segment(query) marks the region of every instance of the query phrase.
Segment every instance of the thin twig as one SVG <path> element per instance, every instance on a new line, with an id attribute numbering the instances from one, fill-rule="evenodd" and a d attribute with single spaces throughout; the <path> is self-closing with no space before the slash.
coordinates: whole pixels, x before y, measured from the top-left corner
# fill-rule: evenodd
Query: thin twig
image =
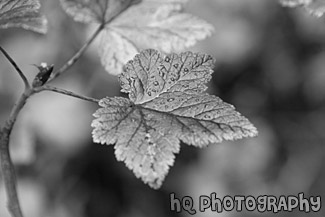
<path id="1" fill-rule="evenodd" d="M 53 80 L 61 74 L 70 68 L 80 57 L 88 47 L 94 40 L 98 35 L 104 27 L 103 25 L 100 25 L 96 31 L 93 34 L 79 50 L 63 65 L 58 71 L 54 72 L 52 76 L 48 82 L 47 80 L 47 83 L 51 82 Z"/>
<path id="2" fill-rule="evenodd" d="M 91 102 L 97 103 L 100 101 L 97 99 L 85 96 L 80 95 L 70 91 L 66 90 L 51 86 L 46 85 L 46 86 L 39 87 L 34 89 L 36 93 L 37 92 L 46 91 L 50 91 L 66 95 L 77 98 Z"/>
<path id="3" fill-rule="evenodd" d="M 1 51 L 4 55 L 14 67 L 20 76 L 24 83 L 26 89 L 30 88 L 29 82 L 28 81 L 26 77 L 23 72 L 22 72 L 18 66 L 15 62 L 5 50 L 0 46 L 0 49 Z"/>
<path id="4" fill-rule="evenodd" d="M 11 131 L 19 113 L 25 104 L 27 100 L 34 92 L 30 89 L 26 89 L 24 93 L 23 93 L 15 104 L 12 110 L 8 119 L 5 124 L 1 129 L 0 134 L 0 158 L 2 173 L 5 185 L 8 203 L 7 202 L 8 209 L 13 217 L 23 217 L 22 212 L 20 206 L 19 200 L 18 198 L 16 184 L 17 186 L 15 170 L 11 158 L 9 148 L 9 143 Z"/>
<path id="5" fill-rule="evenodd" d="M 25 90 L 12 109 L 8 119 L 0 130 L 0 158 L 2 173 L 5 185 L 8 203 L 8 209 L 12 217 L 23 217 L 17 193 L 15 169 L 10 156 L 9 145 L 10 137 L 12 129 L 21 110 L 27 101 L 28 98 L 35 93 L 39 92 L 43 90 L 47 90 L 52 91 L 79 98 L 85 100 L 98 103 L 99 100 L 88 97 L 81 96 L 72 92 L 53 87 L 47 86 L 40 87 L 32 89 L 27 79 L 23 73 L 18 66 L 5 50 L 0 46 L 0 50 L 15 68 L 19 74 L 23 81 L 25 85 Z M 53 80 L 72 66 L 80 57 L 86 49 L 96 37 L 100 32 L 103 29 L 104 25 L 101 25 L 92 36 L 71 59 L 58 70 L 48 82 Z"/>

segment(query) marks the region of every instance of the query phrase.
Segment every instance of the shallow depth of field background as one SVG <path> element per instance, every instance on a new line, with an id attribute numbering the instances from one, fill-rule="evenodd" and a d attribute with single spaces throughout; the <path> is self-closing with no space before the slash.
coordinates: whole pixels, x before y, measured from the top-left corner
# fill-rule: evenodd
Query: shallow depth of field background
<path id="1" fill-rule="evenodd" d="M 296 195 L 303 191 L 306 196 L 321 196 L 325 198 L 325 17 L 318 19 L 307 14 L 304 10 L 283 8 L 274 0 L 193 0 L 185 10 L 211 22 L 216 28 L 214 35 L 188 50 L 208 53 L 216 58 L 216 67 L 207 92 L 220 96 L 224 100 L 232 104 L 255 124 L 259 131 L 259 137 L 211 145 L 203 150 L 182 144 L 181 151 L 160 190 L 152 190 L 125 167 L 124 163 L 116 161 L 113 146 L 92 144 L 90 124 L 93 112 L 98 108 L 95 104 L 50 92 L 35 95 L 27 103 L 14 128 L 11 139 L 11 149 L 18 175 L 18 190 L 25 216 L 42 217 L 102 217 L 191 216 L 185 212 L 177 213 L 169 210 L 169 194 L 174 192 L 177 197 L 192 196 L 197 205 L 199 196 L 216 192 L 218 196 L 231 195 Z M 49 31 L 45 36 L 18 29 L 0 30 L 0 43 L 10 54 L 31 80 L 38 70 L 31 64 L 38 64 L 42 62 L 53 63 L 57 69 L 80 48 L 94 28 L 75 22 L 60 9 L 58 1 L 43 0 L 43 9 L 49 21 Z M 95 42 L 74 67 L 56 81 L 54 85 L 82 94 L 98 98 L 121 95 L 117 78 L 107 74 L 100 63 Z M 0 122 L 4 121 L 23 88 L 22 82 L 13 68 L 4 57 L 0 54 Z M 230 212 L 216 213 L 207 211 L 196 216 L 220 216 L 224 217 L 243 216 L 273 216 L 273 213 L 243 212 Z M 3 182 L 0 178 L 0 217 L 8 217 Z M 319 213 L 281 212 L 275 216 L 325 216 L 324 207 Z"/>

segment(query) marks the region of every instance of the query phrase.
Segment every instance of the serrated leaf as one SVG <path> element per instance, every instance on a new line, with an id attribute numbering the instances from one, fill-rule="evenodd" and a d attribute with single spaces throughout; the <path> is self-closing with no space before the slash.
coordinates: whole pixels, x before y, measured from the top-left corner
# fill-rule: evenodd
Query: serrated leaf
<path id="1" fill-rule="evenodd" d="M 40 8 L 40 4 L 38 0 L 0 0 L 0 28 L 20 27 L 25 29 L 44 34 L 47 32 L 47 21 L 45 17 L 40 14 L 39 10 Z"/>
<path id="2" fill-rule="evenodd" d="M 317 17 L 320 17 L 324 15 L 325 11 L 325 0 L 280 0 L 280 2 L 283 6 L 292 7 L 303 7 L 311 14 Z"/>
<path id="3" fill-rule="evenodd" d="M 115 155 L 119 161 L 124 161 L 128 168 L 132 170 L 136 176 L 154 188 L 159 188 L 168 172 L 169 168 L 174 163 L 175 153 L 179 153 L 180 141 L 198 147 L 204 147 L 211 143 L 217 143 L 223 140 L 233 140 L 257 135 L 257 129 L 231 105 L 223 101 L 219 98 L 203 92 L 206 88 L 205 83 L 209 81 L 211 77 L 213 62 L 212 58 L 208 55 L 188 52 L 164 56 L 155 50 L 150 49 L 143 51 L 126 64 L 126 71 L 120 75 L 122 91 L 129 93 L 130 99 L 119 97 L 101 99 L 99 104 L 102 108 L 98 109 L 94 115 L 96 119 L 92 122 L 94 142 L 105 144 L 115 144 Z"/>
<path id="4" fill-rule="evenodd" d="M 101 24 L 106 23 L 105 28 L 102 33 L 101 38 L 99 53 L 101 57 L 101 61 L 106 70 L 111 74 L 117 75 L 121 73 L 123 65 L 140 50 L 148 48 L 154 48 L 167 53 L 178 52 L 195 44 L 199 40 L 201 40 L 212 34 L 214 28 L 209 23 L 190 14 L 181 12 L 187 0 L 144 0 L 140 3 L 134 5 L 135 1 L 122 1 L 127 3 L 115 3 L 120 1 L 116 0 L 99 0 L 95 1 L 83 0 L 61 0 L 63 7 L 75 20 L 83 22 L 95 22 Z M 120 14 L 115 19 L 109 22 L 116 14 Z M 133 4 L 126 9 L 125 5 L 129 5 Z M 122 9 L 124 13 L 120 13 Z"/>

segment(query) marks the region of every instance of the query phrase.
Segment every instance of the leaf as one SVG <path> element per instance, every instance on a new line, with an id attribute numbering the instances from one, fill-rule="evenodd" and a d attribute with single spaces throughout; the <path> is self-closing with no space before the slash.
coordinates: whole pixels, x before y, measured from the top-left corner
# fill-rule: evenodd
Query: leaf
<path id="1" fill-rule="evenodd" d="M 18 27 L 44 34 L 47 32 L 47 21 L 45 17 L 41 15 L 39 11 L 40 7 L 40 4 L 38 0 L 0 0 L 0 28 L 5 29 L 11 27 Z"/>
<path id="2" fill-rule="evenodd" d="M 121 41 L 126 41 L 131 45 L 128 49 L 137 51 L 148 48 L 154 48 L 166 53 L 177 52 L 181 51 L 188 47 L 192 46 L 199 40 L 203 40 L 212 33 L 213 27 L 205 21 L 190 14 L 182 13 L 182 4 L 176 3 L 163 4 L 161 3 L 144 2 L 144 3 L 131 7 L 109 25 L 109 30 L 117 33 Z M 103 63 L 107 71 L 114 74 L 118 74 L 122 72 L 110 67 L 105 63 L 111 61 L 108 59 Z M 126 58 L 116 58 L 116 61 L 121 65 L 123 65 L 130 59 Z M 116 52 L 113 50 L 108 50 L 113 56 L 117 56 Z M 106 43 L 114 43 L 114 41 L 106 41 Z M 135 52 L 133 56 L 137 53 Z"/>
<path id="3" fill-rule="evenodd" d="M 280 2 L 283 6 L 292 7 L 302 6 L 306 4 L 309 4 L 313 1 L 311 0 L 280 0 Z"/>
<path id="4" fill-rule="evenodd" d="M 123 92 L 129 93 L 129 99 L 118 97 L 101 99 L 99 104 L 102 108 L 98 109 L 94 114 L 95 118 L 92 123 L 93 130 L 92 134 L 94 142 L 105 144 L 115 144 L 115 153 L 117 160 L 124 161 L 128 168 L 132 170 L 136 176 L 154 188 L 159 188 L 173 163 L 176 154 L 180 149 L 180 141 L 198 147 L 204 147 L 211 143 L 217 143 L 223 140 L 233 140 L 257 135 L 257 130 L 248 120 L 235 110 L 233 106 L 224 102 L 220 98 L 204 93 L 206 89 L 205 83 L 209 81 L 211 77 L 213 62 L 212 58 L 208 55 L 188 52 L 164 56 L 155 50 L 149 49 L 143 51 L 126 64 L 126 71 L 120 75 L 120 81 Z"/>
<path id="5" fill-rule="evenodd" d="M 118 34 L 112 31 L 104 31 L 100 34 L 102 34 L 99 48 L 99 55 L 103 64 L 108 72 L 111 74 L 119 74 L 116 72 L 122 72 L 123 68 L 123 65 L 122 65 L 120 60 L 123 59 L 128 59 L 126 60 L 132 59 L 137 52 L 137 50 L 132 44 L 132 43 L 127 40 L 123 40 Z"/>
<path id="6" fill-rule="evenodd" d="M 283 6 L 292 7 L 299 7 L 299 6 L 303 7 L 311 14 L 317 17 L 320 17 L 324 15 L 325 11 L 325 0 L 280 0 L 280 2 Z"/>
<path id="7" fill-rule="evenodd" d="M 214 28 L 209 23 L 190 14 L 184 13 L 182 11 L 187 0 L 143 0 L 140 4 L 136 1 L 121 1 L 126 3 L 117 4 L 118 0 L 98 0 L 93 2 L 85 0 L 61 0 L 63 7 L 67 13 L 74 17 L 75 20 L 83 22 L 95 22 L 102 25 L 105 20 L 105 28 L 101 34 L 101 39 L 99 53 L 103 65 L 110 74 L 119 75 L 122 71 L 123 65 L 140 50 L 148 48 L 154 48 L 166 53 L 177 52 L 194 45 L 198 40 L 202 40 L 211 34 Z M 113 15 L 114 8 L 117 8 L 117 12 Z M 128 8 L 124 5 L 133 5 Z M 103 15 L 103 11 L 107 11 Z M 117 17 L 114 19 L 110 18 Z"/>
<path id="8" fill-rule="evenodd" d="M 66 13 L 73 17 L 76 21 L 86 23 L 90 23 L 94 22 L 95 23 L 104 24 L 108 22 L 113 18 L 120 13 L 126 8 L 130 6 L 132 2 L 137 2 L 134 0 L 61 0 L 61 4 Z"/>

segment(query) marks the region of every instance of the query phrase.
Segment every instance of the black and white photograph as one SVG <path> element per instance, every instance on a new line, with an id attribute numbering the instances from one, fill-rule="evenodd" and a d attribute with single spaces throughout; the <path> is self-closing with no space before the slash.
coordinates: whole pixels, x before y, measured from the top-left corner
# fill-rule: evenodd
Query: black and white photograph
<path id="1" fill-rule="evenodd" d="M 325 217 L 325 180 L 325 0 L 0 0 L 0 217 L 223 217 Z"/>

